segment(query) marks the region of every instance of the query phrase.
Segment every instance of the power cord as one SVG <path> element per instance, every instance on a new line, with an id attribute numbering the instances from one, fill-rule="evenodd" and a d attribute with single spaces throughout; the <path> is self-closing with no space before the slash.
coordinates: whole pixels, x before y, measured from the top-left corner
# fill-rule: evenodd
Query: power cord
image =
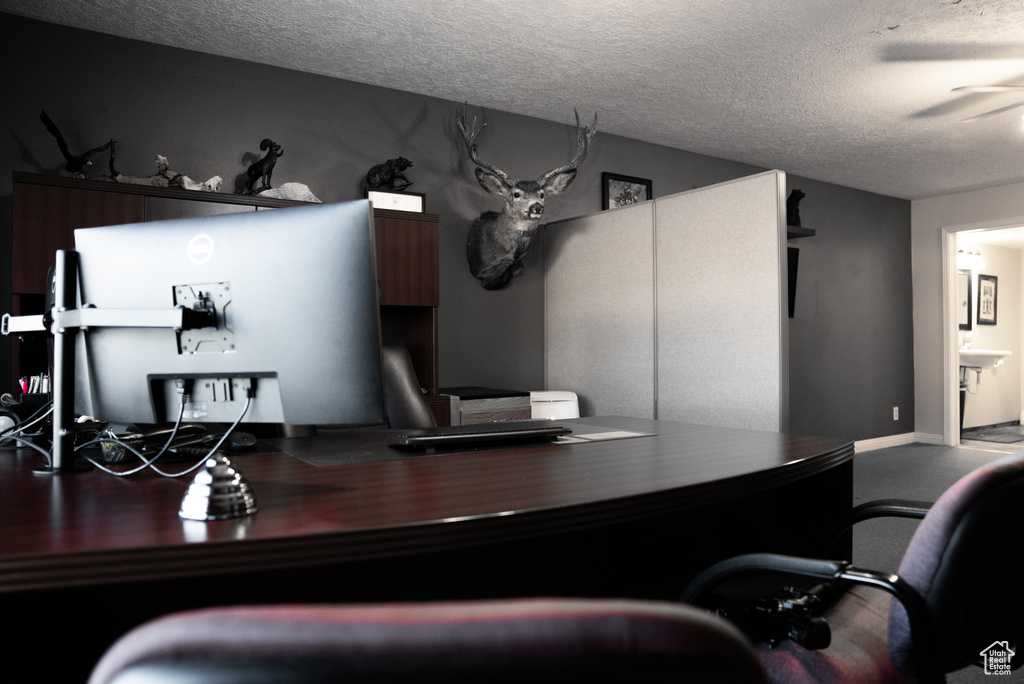
<path id="1" fill-rule="evenodd" d="M 98 444 L 116 444 L 137 456 L 144 463 L 130 470 L 119 471 L 108 468 L 88 457 L 83 457 L 90 463 L 104 472 L 119 477 L 129 476 L 150 468 L 159 475 L 169 478 L 177 478 L 195 471 L 217 452 L 225 441 L 241 422 L 247 413 L 255 393 L 253 387 L 247 388 L 246 401 L 240 414 L 212 448 L 195 464 L 183 471 L 174 473 L 164 472 L 154 464 L 170 447 L 178 432 L 188 399 L 192 381 L 179 382 L 180 407 L 174 427 L 167 441 L 158 453 L 149 459 L 132 446 L 113 435 L 101 436 L 76 448 L 76 451 Z"/>
<path id="2" fill-rule="evenodd" d="M 6 431 L 0 434 L 0 442 L 10 439 L 18 443 L 19 445 L 31 448 L 43 454 L 47 461 L 48 465 L 52 466 L 50 451 L 36 444 L 33 438 L 23 436 L 27 429 L 41 422 L 53 412 L 53 407 L 52 402 L 48 402 L 37 411 L 24 423 L 10 428 Z"/>
<path id="3" fill-rule="evenodd" d="M 150 468 L 159 475 L 169 478 L 181 477 L 196 470 L 215 454 L 244 418 L 256 393 L 254 384 L 246 389 L 246 400 L 241 413 L 210 450 L 196 463 L 184 471 L 173 473 L 167 473 L 156 467 L 155 462 L 168 451 L 179 431 L 192 386 L 192 380 L 178 380 L 178 391 L 180 402 L 178 414 L 173 428 L 165 444 L 154 456 L 148 458 L 133 446 L 112 434 L 104 434 L 75 447 L 75 452 L 101 444 L 114 444 L 133 454 L 141 460 L 142 464 L 130 470 L 120 471 L 111 469 L 87 456 L 81 456 L 92 465 L 109 474 L 119 477 L 129 476 Z M 52 467 L 51 451 L 35 443 L 31 437 L 24 436 L 27 429 L 41 422 L 53 413 L 52 400 L 42 407 L 23 424 L 13 427 L 0 434 L 0 442 L 9 439 L 39 452 L 46 458 L 47 464 Z"/>

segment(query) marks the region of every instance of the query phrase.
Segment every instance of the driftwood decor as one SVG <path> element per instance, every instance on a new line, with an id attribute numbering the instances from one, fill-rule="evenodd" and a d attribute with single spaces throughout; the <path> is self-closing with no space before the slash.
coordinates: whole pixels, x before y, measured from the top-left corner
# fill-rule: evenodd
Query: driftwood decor
<path id="1" fill-rule="evenodd" d="M 577 142 L 577 152 L 569 163 L 542 175 L 536 181 L 515 179 L 494 165 L 480 159 L 477 153 L 476 139 L 483 127 L 477 128 L 475 118 L 471 126 L 467 121 L 464 104 L 457 109 L 455 120 L 471 159 L 477 167 L 475 172 L 479 183 L 485 190 L 502 198 L 505 204 L 500 212 L 489 211 L 480 215 L 470 228 L 467 240 L 467 258 L 472 275 L 488 290 L 502 289 L 522 271 L 524 259 L 544 211 L 545 197 L 563 192 L 576 177 L 578 167 L 587 156 L 589 145 L 596 131 L 597 115 L 590 126 L 581 126 L 579 116 L 575 110 Z"/>

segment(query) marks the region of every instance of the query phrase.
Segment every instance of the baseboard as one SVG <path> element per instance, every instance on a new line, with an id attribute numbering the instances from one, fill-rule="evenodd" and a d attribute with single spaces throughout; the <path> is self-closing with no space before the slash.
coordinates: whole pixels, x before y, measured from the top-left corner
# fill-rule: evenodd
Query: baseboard
<path id="1" fill-rule="evenodd" d="M 923 433 L 912 432 L 864 440 L 855 441 L 855 452 L 857 453 L 898 446 L 908 445 L 914 443 L 920 443 L 942 445 L 943 441 L 941 435 L 934 435 Z"/>
<path id="2" fill-rule="evenodd" d="M 945 445 L 946 443 L 943 436 L 941 434 L 915 433 L 915 437 L 914 442 L 932 445 Z"/>

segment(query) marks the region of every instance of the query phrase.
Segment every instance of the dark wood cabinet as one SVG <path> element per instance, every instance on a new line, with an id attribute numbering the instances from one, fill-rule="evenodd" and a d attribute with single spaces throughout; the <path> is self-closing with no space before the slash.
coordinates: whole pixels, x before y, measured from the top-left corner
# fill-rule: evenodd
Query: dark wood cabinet
<path id="1" fill-rule="evenodd" d="M 438 367 L 437 362 L 439 286 L 438 258 L 439 242 L 437 215 L 386 210 L 375 210 L 376 243 L 381 302 L 382 335 L 385 341 L 401 341 L 407 346 L 421 384 L 434 404 L 440 401 L 438 390 Z M 447 399 L 442 409 L 436 406 L 434 412 L 439 421 L 447 418 Z"/>
<path id="2" fill-rule="evenodd" d="M 56 250 L 74 248 L 74 229 L 80 228 L 299 206 L 295 201 L 45 176 L 17 172 L 13 173 L 12 297 L 11 313 L 15 316 L 42 312 L 47 271 L 53 263 Z M 386 340 L 402 341 L 408 346 L 422 387 L 427 391 L 439 417 L 448 415 L 446 399 L 438 396 L 437 339 L 437 309 L 439 302 L 438 251 L 438 215 L 374 210 L 381 300 L 382 332 Z M 12 340 L 12 380 L 46 371 L 46 359 L 39 346 Z"/>

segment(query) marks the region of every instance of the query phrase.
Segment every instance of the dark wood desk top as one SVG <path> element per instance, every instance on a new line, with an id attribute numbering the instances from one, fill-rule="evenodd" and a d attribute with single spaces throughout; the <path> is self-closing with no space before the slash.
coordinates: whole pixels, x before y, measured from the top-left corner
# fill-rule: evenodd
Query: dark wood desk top
<path id="1" fill-rule="evenodd" d="M 388 557 L 580 529 L 728 501 L 829 470 L 853 459 L 853 443 L 767 433 L 617 417 L 559 421 L 654 433 L 647 437 L 468 454 L 454 454 L 316 466 L 284 452 L 242 453 L 232 460 L 254 488 L 261 510 L 250 518 L 206 523 L 180 520 L 176 512 L 191 476 L 170 480 L 147 472 L 120 479 L 97 470 L 82 474 L 43 475 L 32 472 L 42 458 L 32 450 L 0 450 L 0 593 L 127 581 L 216 574 L 240 566 L 275 569 Z M 381 433 L 318 436 L 318 449 L 339 452 L 386 450 Z M 275 442 L 286 450 L 288 440 Z"/>

